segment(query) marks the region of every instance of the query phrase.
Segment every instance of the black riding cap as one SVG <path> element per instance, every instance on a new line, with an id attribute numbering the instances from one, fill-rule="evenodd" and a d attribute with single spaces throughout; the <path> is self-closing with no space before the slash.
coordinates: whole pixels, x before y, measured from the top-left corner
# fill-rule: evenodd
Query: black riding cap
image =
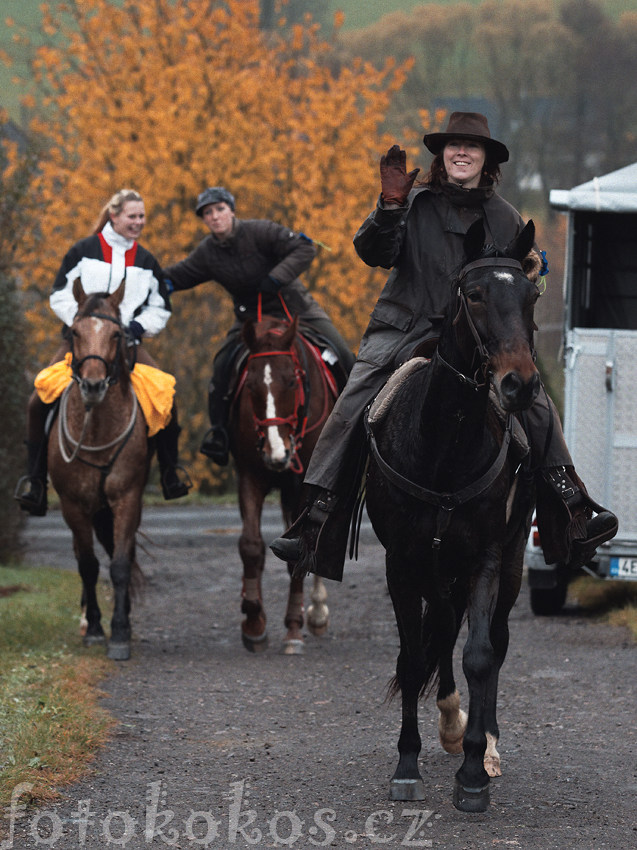
<path id="1" fill-rule="evenodd" d="M 196 209 L 196 214 L 201 217 L 203 209 L 210 204 L 221 203 L 226 203 L 234 212 L 235 208 L 235 198 L 228 190 L 223 187 L 209 187 L 203 191 L 198 195 Z"/>
<path id="2" fill-rule="evenodd" d="M 423 141 L 428 150 L 435 155 L 441 153 L 445 145 L 451 140 L 460 138 L 469 139 L 481 142 L 485 147 L 486 151 L 500 164 L 509 160 L 509 151 L 503 143 L 491 138 L 487 120 L 485 116 L 479 113 L 469 112 L 453 112 L 450 117 L 446 131 L 424 135 Z"/>

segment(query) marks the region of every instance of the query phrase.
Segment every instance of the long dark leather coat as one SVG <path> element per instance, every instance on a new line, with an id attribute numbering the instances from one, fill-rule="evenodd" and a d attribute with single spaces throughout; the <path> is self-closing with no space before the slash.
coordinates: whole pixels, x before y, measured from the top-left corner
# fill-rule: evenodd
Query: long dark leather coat
<path id="1" fill-rule="evenodd" d="M 415 346 L 437 334 L 432 329 L 431 317 L 443 314 L 448 302 L 450 283 L 463 262 L 463 239 L 470 225 L 478 218 L 483 218 L 488 240 L 503 248 L 519 234 L 524 223 L 516 209 L 490 189 L 465 190 L 448 186 L 445 191 L 425 187 L 414 189 L 410 194 L 407 207 L 384 208 L 382 200 L 361 226 L 354 238 L 355 250 L 367 265 L 392 269 L 384 288 L 373 311 L 359 350 L 358 359 L 391 370 L 410 357 Z"/>

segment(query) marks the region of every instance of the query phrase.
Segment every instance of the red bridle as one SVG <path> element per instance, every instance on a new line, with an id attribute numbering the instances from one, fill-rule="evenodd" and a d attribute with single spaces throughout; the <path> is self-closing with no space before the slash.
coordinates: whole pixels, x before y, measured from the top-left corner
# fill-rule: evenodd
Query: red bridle
<path id="1" fill-rule="evenodd" d="M 249 362 L 254 359 L 266 357 L 270 358 L 284 356 L 292 358 L 295 379 L 294 396 L 294 408 L 292 414 L 286 417 L 258 418 L 251 400 L 254 425 L 258 436 L 259 444 L 265 443 L 266 429 L 270 427 L 286 426 L 290 428 L 290 437 L 292 457 L 290 469 L 297 474 L 303 474 L 304 468 L 298 454 L 302 446 L 305 436 L 323 425 L 328 415 L 328 393 L 338 394 L 335 383 L 331 375 L 326 375 L 326 368 L 317 348 L 301 336 L 289 350 L 274 350 L 252 353 L 248 356 L 247 363 L 237 389 L 237 396 L 245 383 Z M 299 357 L 299 345 L 305 345 L 305 350 L 314 361 L 321 376 L 323 396 L 323 408 L 317 420 L 308 426 L 309 394 L 307 388 L 307 375 Z M 275 333 L 283 334 L 282 330 Z"/>

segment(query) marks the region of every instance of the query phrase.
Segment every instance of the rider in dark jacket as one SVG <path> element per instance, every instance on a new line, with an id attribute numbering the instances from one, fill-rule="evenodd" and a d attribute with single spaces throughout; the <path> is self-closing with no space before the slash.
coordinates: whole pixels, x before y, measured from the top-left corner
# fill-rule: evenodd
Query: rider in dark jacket
<path id="1" fill-rule="evenodd" d="M 198 196 L 196 211 L 211 231 L 184 260 L 168 267 L 164 271 L 169 290 L 186 290 L 207 281 L 218 282 L 233 298 L 235 321 L 214 360 L 213 373 L 209 388 L 209 414 L 212 427 L 204 438 L 201 451 L 219 465 L 227 465 L 229 443 L 227 429 L 230 399 L 228 391 L 233 363 L 240 345 L 240 329 L 247 318 L 257 320 L 260 297 L 262 314 L 282 318 L 297 314 L 302 328 L 309 329 L 332 350 L 340 365 L 336 372 L 340 385 L 344 385 L 354 360 L 353 354 L 324 311 L 297 277 L 310 266 L 316 252 L 313 242 L 306 236 L 269 220 L 241 220 L 235 217 L 235 198 L 224 187 L 210 187 Z"/>
<path id="2" fill-rule="evenodd" d="M 508 151 L 502 143 L 491 138 L 485 117 L 476 113 L 452 113 L 446 133 L 427 134 L 423 141 L 435 157 L 424 185 L 412 189 L 418 169 L 406 174 L 405 153 L 395 146 L 381 159 L 381 194 L 376 207 L 353 238 L 356 251 L 366 264 L 392 269 L 373 312 L 348 382 L 320 436 L 305 477 L 308 508 L 291 529 L 270 545 L 281 559 L 309 564 L 317 574 L 338 579 L 342 577 L 346 525 L 352 505 L 353 463 L 364 445 L 363 412 L 392 372 L 424 345 L 432 352 L 436 341 L 435 317 L 446 313 L 450 281 L 462 266 L 464 237 L 472 223 L 482 218 L 488 241 L 504 249 L 524 227 L 520 214 L 495 192 L 500 163 L 508 161 Z M 527 414 L 531 452 L 538 475 L 538 517 L 544 525 L 545 554 L 564 562 L 574 557 L 573 548 L 580 548 L 579 558 L 589 560 L 597 545 L 617 533 L 617 519 L 606 510 L 591 520 L 592 504 L 574 471 L 556 410 L 544 390 Z"/>

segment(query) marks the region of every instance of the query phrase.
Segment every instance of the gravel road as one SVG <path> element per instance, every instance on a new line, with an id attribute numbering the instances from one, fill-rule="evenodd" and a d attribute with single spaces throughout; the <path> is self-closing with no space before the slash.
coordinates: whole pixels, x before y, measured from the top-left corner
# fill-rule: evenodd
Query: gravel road
<path id="1" fill-rule="evenodd" d="M 499 708 L 503 777 L 492 781 L 490 811 L 480 815 L 460 814 L 451 803 L 453 777 L 461 757 L 444 754 L 437 742 L 435 705 L 421 705 L 422 769 L 428 794 L 425 803 L 389 802 L 389 780 L 395 767 L 400 701 L 385 702 L 385 691 L 395 666 L 398 638 L 384 582 L 383 553 L 369 526 L 364 526 L 359 561 L 347 563 L 344 584 L 328 583 L 331 626 L 325 638 L 308 637 L 304 657 L 280 654 L 287 580 L 285 566 L 269 554 L 264 585 L 271 645 L 258 656 L 244 650 L 240 636 L 240 566 L 236 546 L 240 524 L 235 507 L 147 507 L 141 527 L 146 537 L 138 557 L 147 580 L 143 598 L 133 607 L 133 654 L 106 683 L 104 704 L 119 721 L 113 736 L 82 782 L 64 790 L 60 803 L 18 818 L 0 848 L 100 849 L 109 847 L 152 848 L 335 847 L 521 848 L 528 850 L 627 848 L 637 847 L 637 756 L 635 738 L 637 652 L 627 633 L 587 618 L 571 604 L 560 617 L 538 619 L 531 614 L 526 585 L 511 616 L 511 646 L 501 677 Z M 28 562 L 74 569 L 69 535 L 57 511 L 28 522 Z M 263 533 L 268 542 L 281 531 L 278 511 L 267 508 Z M 457 663 L 461 695 L 467 690 Z"/>

